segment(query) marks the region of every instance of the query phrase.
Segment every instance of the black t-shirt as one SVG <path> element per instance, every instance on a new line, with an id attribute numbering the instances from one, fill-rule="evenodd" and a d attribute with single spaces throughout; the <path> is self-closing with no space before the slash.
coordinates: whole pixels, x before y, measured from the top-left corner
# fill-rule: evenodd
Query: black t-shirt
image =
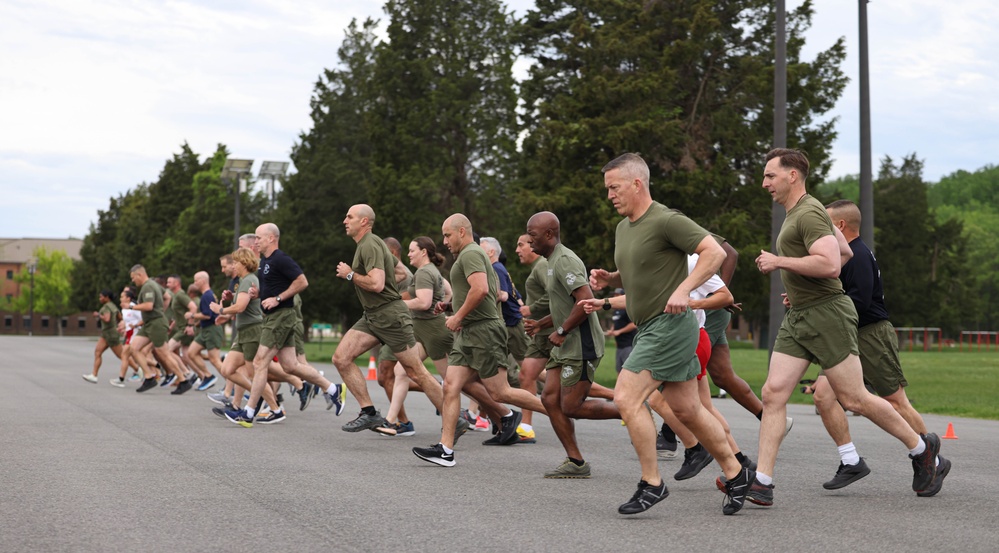
<path id="1" fill-rule="evenodd" d="M 200 321 L 200 327 L 203 328 L 214 326 L 217 314 L 210 310 L 210 304 L 216 301 L 213 291 L 209 289 L 202 294 L 199 305 L 199 309 L 202 314 L 208 316 L 208 319 Z"/>
<path id="2" fill-rule="evenodd" d="M 261 301 L 278 295 L 286 291 L 294 280 L 304 273 L 296 262 L 281 250 L 277 249 L 268 257 L 262 257 L 260 266 L 258 270 L 258 278 L 260 282 L 259 297 Z M 270 313 L 278 309 L 293 308 L 293 295 L 286 298 L 282 298 L 282 302 L 272 310 L 262 309 L 265 314 Z"/>
<path id="3" fill-rule="evenodd" d="M 632 323 L 625 309 L 619 309 L 614 311 L 612 318 L 614 330 L 618 330 Z M 633 340 L 637 332 L 637 328 L 626 333 L 615 336 L 616 347 L 619 349 L 633 346 Z"/>
<path id="4" fill-rule="evenodd" d="M 882 284 L 879 267 L 873 253 L 859 237 L 849 243 L 854 256 L 841 268 L 840 279 L 845 291 L 853 301 L 859 317 L 859 328 L 879 321 L 888 319 L 889 315 L 885 304 Z"/>

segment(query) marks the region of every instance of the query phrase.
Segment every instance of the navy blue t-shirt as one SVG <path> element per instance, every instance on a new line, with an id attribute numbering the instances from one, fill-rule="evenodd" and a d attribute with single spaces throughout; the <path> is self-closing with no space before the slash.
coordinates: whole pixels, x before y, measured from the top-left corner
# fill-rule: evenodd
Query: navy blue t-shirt
<path id="1" fill-rule="evenodd" d="M 625 309 L 618 309 L 613 312 L 612 321 L 614 330 L 619 330 L 632 323 Z M 637 333 L 637 329 L 630 330 L 632 331 L 615 336 L 616 347 L 619 349 L 633 346 L 633 339 Z"/>
<path id="2" fill-rule="evenodd" d="M 200 300 L 199 309 L 202 315 L 208 316 L 211 318 L 200 321 L 200 327 L 203 328 L 214 326 L 217 314 L 210 310 L 210 304 L 216 301 L 213 291 L 209 289 L 203 293 Z"/>
<path id="3" fill-rule="evenodd" d="M 883 320 L 887 320 L 889 317 L 885 303 L 879 267 L 873 253 L 865 243 L 858 237 L 849 243 L 854 256 L 841 268 L 840 278 L 846 293 L 853 301 L 859 317 L 859 328 Z"/>
<path id="4" fill-rule="evenodd" d="M 261 257 L 260 266 L 258 270 L 258 277 L 260 284 L 259 299 L 262 301 L 268 298 L 275 297 L 287 290 L 295 279 L 304 273 L 296 262 L 289 256 L 278 248 L 268 257 Z M 282 298 L 282 302 L 272 310 L 262 309 L 265 314 L 270 313 L 278 309 L 293 308 L 293 294 L 286 298 Z"/>
<path id="5" fill-rule="evenodd" d="M 503 263 L 497 262 L 492 265 L 498 276 L 501 290 L 506 291 L 508 295 L 508 299 L 501 303 L 501 310 L 505 325 L 509 327 L 516 326 L 522 318 L 520 311 L 520 306 L 518 300 L 520 296 L 516 293 L 509 274 Z"/>

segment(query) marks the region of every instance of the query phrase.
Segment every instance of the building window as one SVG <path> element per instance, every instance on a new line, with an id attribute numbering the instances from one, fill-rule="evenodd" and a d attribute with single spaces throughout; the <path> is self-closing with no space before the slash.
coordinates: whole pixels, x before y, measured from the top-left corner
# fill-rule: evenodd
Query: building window
<path id="1" fill-rule="evenodd" d="M 50 321 L 48 316 L 46 316 L 41 318 L 41 328 L 49 328 L 49 323 Z"/>
<path id="2" fill-rule="evenodd" d="M 68 318 L 64 317 L 61 320 L 61 326 L 63 329 L 67 328 L 68 324 Z"/>
<path id="3" fill-rule="evenodd" d="M 6 298 L 7 302 L 12 302 L 13 298 L 13 294 L 6 294 Z"/>
<path id="4" fill-rule="evenodd" d="M 4 324 L 5 328 L 11 328 L 13 325 L 13 318 L 10 316 L 5 316 L 4 319 Z"/>
<path id="5" fill-rule="evenodd" d="M 86 319 L 81 317 L 82 318 L 78 318 L 78 328 L 81 329 L 85 329 L 86 327 Z"/>
<path id="6" fill-rule="evenodd" d="M 30 329 L 31 327 L 31 320 L 29 316 L 23 316 L 22 319 L 22 327 Z"/>
<path id="7" fill-rule="evenodd" d="M 6 272 L 6 276 L 7 280 L 13 280 L 14 276 L 14 271 L 12 270 L 7 270 Z"/>

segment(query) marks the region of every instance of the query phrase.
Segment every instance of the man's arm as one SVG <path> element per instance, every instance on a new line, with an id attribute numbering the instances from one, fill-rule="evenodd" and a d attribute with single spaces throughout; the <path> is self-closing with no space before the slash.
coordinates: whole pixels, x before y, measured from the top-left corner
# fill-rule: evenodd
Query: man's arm
<path id="1" fill-rule="evenodd" d="M 486 272 L 475 272 L 467 277 L 467 281 L 470 286 L 470 289 L 462 305 L 449 320 L 455 319 L 458 324 L 488 296 L 488 284 Z"/>
<path id="2" fill-rule="evenodd" d="M 396 284 L 401 284 L 405 280 L 407 276 L 406 270 L 402 262 L 397 259 L 394 268 L 394 276 Z"/>
<path id="3" fill-rule="evenodd" d="M 851 247 L 843 234 L 838 228 L 834 227 L 834 230 L 839 247 L 841 266 L 845 265 L 854 255 Z"/>
<path id="4" fill-rule="evenodd" d="M 359 287 L 364 290 L 371 292 L 378 293 L 383 292 L 385 285 L 385 270 L 374 268 L 369 271 L 367 275 L 362 275 L 355 272 L 352 281 L 354 285 Z"/>
<path id="5" fill-rule="evenodd" d="M 737 250 L 727 242 L 723 242 L 721 245 L 726 254 L 726 257 L 721 266 L 719 275 L 726 286 L 729 286 L 736 270 L 739 254 Z"/>
<path id="6" fill-rule="evenodd" d="M 590 287 L 585 284 L 572 291 L 572 295 L 575 301 L 571 311 L 564 322 L 560 325 L 563 330 L 563 335 L 559 336 L 557 330 L 549 335 L 549 342 L 559 346 L 564 342 L 566 334 L 572 330 L 577 328 L 588 315 L 581 303 L 594 298 Z"/>
<path id="7" fill-rule="evenodd" d="M 686 278 L 671 295 L 664 311 L 668 313 L 676 314 L 684 312 L 689 307 L 690 297 L 690 292 L 705 282 L 716 273 L 726 256 L 725 252 L 715 239 L 709 235 L 700 242 L 695 251 L 698 255 L 698 259 L 693 269 Z"/>
<path id="8" fill-rule="evenodd" d="M 758 267 L 762 273 L 767 274 L 777 269 L 781 269 L 812 278 L 836 278 L 840 275 L 841 263 L 841 257 L 839 244 L 835 235 L 831 234 L 815 240 L 808 250 L 809 255 L 800 258 L 779 256 L 762 250 L 756 261 Z"/>

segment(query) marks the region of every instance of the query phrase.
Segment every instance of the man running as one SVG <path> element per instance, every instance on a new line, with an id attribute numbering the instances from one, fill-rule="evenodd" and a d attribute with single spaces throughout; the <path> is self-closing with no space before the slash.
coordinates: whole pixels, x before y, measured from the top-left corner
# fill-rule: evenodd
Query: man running
<path id="1" fill-rule="evenodd" d="M 918 493 L 929 489 L 936 475 L 936 460 L 941 441 L 934 433 L 922 437 L 884 400 L 869 393 L 864 386 L 857 339 L 858 315 L 853 303 L 844 293 L 843 285 L 838 278 L 841 268 L 841 252 L 834 227 L 822 204 L 806 193 L 805 184 L 810 163 L 804 153 L 793 149 L 778 148 L 767 153 L 762 185 L 788 213 L 775 243 L 780 256 L 763 250 L 756 260 L 757 268 L 765 275 L 779 269 L 790 306 L 777 333 L 767 378 L 762 390 L 764 409 L 760 432 L 758 470 L 749 498 L 753 502 L 765 506 L 773 504 L 774 472 L 777 455 L 784 432 L 787 401 L 811 362 L 819 364 L 843 407 L 866 416 L 878 426 L 901 441 L 909 451 L 914 471 L 912 490 Z"/>
<path id="2" fill-rule="evenodd" d="M 617 509 L 622 514 L 635 514 L 644 511 L 668 496 L 668 491 L 657 466 L 656 433 L 651 415 L 642 403 L 660 386 L 662 395 L 677 417 L 698 439 L 721 466 L 726 478 L 727 497 L 723 505 L 723 514 L 730 515 L 740 510 L 755 474 L 736 460 L 720 423 L 700 404 L 696 376 L 701 372 L 696 353 L 699 333 L 697 320 L 689 307 L 690 293 L 717 271 L 725 257 L 724 250 L 708 232 L 683 215 L 652 200 L 649 188 L 649 167 L 637 154 L 623 154 L 602 168 L 608 197 L 619 214 L 625 217 L 616 228 L 615 262 L 619 270 L 611 273 L 603 269 L 592 269 L 590 281 L 593 288 L 622 287 L 626 289 L 627 312 L 638 327 L 632 352 L 619 376 L 615 390 L 615 401 L 625 422 L 642 468 L 642 478 L 633 497 Z M 693 271 L 688 273 L 687 254 L 700 255 Z"/>

